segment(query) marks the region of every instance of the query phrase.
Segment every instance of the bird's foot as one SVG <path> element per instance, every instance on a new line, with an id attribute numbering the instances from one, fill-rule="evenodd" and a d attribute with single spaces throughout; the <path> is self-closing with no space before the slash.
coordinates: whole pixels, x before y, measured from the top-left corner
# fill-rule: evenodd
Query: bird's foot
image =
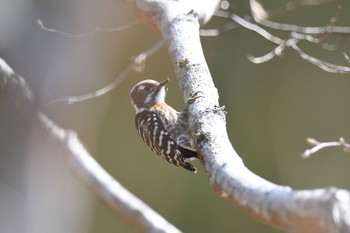
<path id="1" fill-rule="evenodd" d="M 191 95 L 187 101 L 187 104 L 191 104 L 191 103 L 195 102 L 196 99 L 204 97 L 203 93 L 202 91 L 198 91 L 196 92 L 195 92 L 192 94 Z"/>

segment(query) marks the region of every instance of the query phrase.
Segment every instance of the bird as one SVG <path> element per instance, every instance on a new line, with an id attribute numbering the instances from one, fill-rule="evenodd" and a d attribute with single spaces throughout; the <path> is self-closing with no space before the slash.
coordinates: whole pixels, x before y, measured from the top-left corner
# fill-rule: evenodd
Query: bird
<path id="1" fill-rule="evenodd" d="M 170 78 L 160 82 L 148 79 L 140 82 L 135 85 L 130 92 L 131 98 L 131 102 L 135 109 L 135 125 L 139 135 L 152 151 L 170 163 L 176 166 L 181 167 L 192 172 L 196 173 L 197 169 L 188 161 L 198 158 L 196 150 L 190 134 L 188 123 L 188 115 L 187 106 L 183 111 L 179 112 L 177 111 L 169 105 L 165 103 L 166 92 L 165 87 L 170 80 Z"/>

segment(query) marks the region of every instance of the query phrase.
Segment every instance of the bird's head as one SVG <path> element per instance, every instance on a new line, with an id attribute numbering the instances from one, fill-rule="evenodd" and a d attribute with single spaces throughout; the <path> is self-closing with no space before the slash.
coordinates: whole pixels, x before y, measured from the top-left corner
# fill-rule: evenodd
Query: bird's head
<path id="1" fill-rule="evenodd" d="M 166 92 L 165 91 L 165 85 L 171 80 L 167 79 L 163 81 L 159 82 L 154 80 L 147 79 L 140 82 L 135 85 L 132 89 L 130 93 L 132 101 L 131 102 L 137 112 L 140 112 L 146 109 L 148 110 L 157 103 L 164 103 L 165 99 Z"/>

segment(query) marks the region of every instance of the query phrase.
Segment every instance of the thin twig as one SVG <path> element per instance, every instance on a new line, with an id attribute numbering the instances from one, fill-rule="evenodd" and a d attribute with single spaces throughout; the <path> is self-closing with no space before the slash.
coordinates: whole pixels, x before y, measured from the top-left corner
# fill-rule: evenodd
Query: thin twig
<path id="1" fill-rule="evenodd" d="M 350 59 L 347 53 L 345 52 L 343 52 L 343 55 L 350 65 Z"/>
<path id="2" fill-rule="evenodd" d="M 253 56 L 250 54 L 247 55 L 247 58 L 253 63 L 258 64 L 263 63 L 272 59 L 276 56 L 281 56 L 282 53 L 286 47 L 286 43 L 283 43 L 279 45 L 270 52 L 262 56 L 258 57 Z"/>
<path id="3" fill-rule="evenodd" d="M 324 34 L 318 37 L 313 36 L 296 32 L 291 32 L 289 39 L 285 40 L 273 35 L 269 32 L 258 25 L 248 21 L 237 15 L 223 11 L 216 11 L 215 15 L 226 18 L 230 18 L 240 25 L 247 29 L 251 30 L 257 33 L 269 41 L 277 45 L 277 47 L 268 53 L 262 56 L 258 57 L 248 55 L 249 60 L 254 63 L 262 63 L 270 60 L 277 56 L 281 55 L 285 48 L 290 47 L 299 54 L 301 58 L 322 69 L 328 72 L 337 73 L 350 73 L 350 67 L 346 66 L 342 66 L 330 63 L 319 59 L 309 55 L 301 49 L 298 45 L 299 41 L 305 40 L 314 43 L 320 43 L 328 34 L 329 30 L 323 31 Z M 330 21 L 330 27 L 333 27 L 338 17 L 333 17 Z M 328 26 L 324 28 L 330 28 Z"/>
<path id="4" fill-rule="evenodd" d="M 159 41 L 153 46 L 145 51 L 134 57 L 127 67 L 123 70 L 113 82 L 104 87 L 93 92 L 88 93 L 83 95 L 77 96 L 64 97 L 53 101 L 47 104 L 46 106 L 50 106 L 50 105 L 63 102 L 67 102 L 69 104 L 77 103 L 78 102 L 85 101 L 89 99 L 101 96 L 107 93 L 117 87 L 127 76 L 132 70 L 135 70 L 139 72 L 142 72 L 145 66 L 145 62 L 148 57 L 152 55 L 156 52 L 165 44 L 165 41 L 166 40 L 162 39 Z"/>
<path id="5" fill-rule="evenodd" d="M 337 65 L 324 61 L 309 55 L 302 50 L 297 44 L 297 41 L 295 40 L 290 40 L 290 45 L 295 51 L 299 53 L 300 56 L 305 60 L 328 72 L 335 73 L 349 73 L 350 71 L 350 67 Z"/>
<path id="6" fill-rule="evenodd" d="M 294 32 L 306 34 L 324 34 L 325 32 L 329 32 L 335 34 L 349 34 L 350 32 L 350 27 L 336 26 L 331 26 L 327 25 L 322 27 L 303 27 L 298 25 L 286 24 L 275 22 L 263 17 L 262 18 L 263 14 L 260 14 L 260 10 L 267 11 L 255 0 L 250 0 L 250 6 L 252 15 L 255 21 L 260 24 L 269 28 L 278 30 L 283 31 Z M 257 9 L 259 9 L 259 13 L 258 13 Z"/>
<path id="7" fill-rule="evenodd" d="M 307 142 L 313 147 L 305 151 L 301 156 L 301 157 L 305 159 L 310 157 L 313 154 L 317 152 L 322 149 L 330 147 L 338 147 L 340 146 L 344 148 L 344 151 L 348 152 L 350 149 L 350 144 L 346 142 L 344 138 L 340 136 L 339 141 L 329 142 L 320 142 L 312 138 L 307 138 Z"/>
<path id="8" fill-rule="evenodd" d="M 215 29 L 200 29 L 200 35 L 203 36 L 207 37 L 212 36 L 217 36 L 229 31 L 233 30 L 239 27 L 239 24 L 238 24 L 234 22 L 229 22 L 231 23 L 224 24 L 221 28 Z"/>
<path id="9" fill-rule="evenodd" d="M 140 23 L 138 22 L 132 22 L 119 27 L 111 28 L 103 28 L 97 27 L 92 30 L 92 31 L 84 33 L 73 34 L 58 30 L 46 27 L 42 21 L 41 19 L 37 19 L 37 22 L 40 27 L 45 31 L 55 33 L 68 38 L 77 38 L 86 37 L 94 35 L 98 33 L 113 33 L 118 32 L 131 28 L 131 27 L 136 25 Z"/>
<path id="10" fill-rule="evenodd" d="M 246 28 L 255 32 L 256 32 L 263 37 L 268 40 L 276 44 L 281 44 L 285 42 L 284 40 L 271 34 L 271 33 L 255 24 L 248 21 L 235 14 L 231 14 L 230 18 L 245 28 Z"/>

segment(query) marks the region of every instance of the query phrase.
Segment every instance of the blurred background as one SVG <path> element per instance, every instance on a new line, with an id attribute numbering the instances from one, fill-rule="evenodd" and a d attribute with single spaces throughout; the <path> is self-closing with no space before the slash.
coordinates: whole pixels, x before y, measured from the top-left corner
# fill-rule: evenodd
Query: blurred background
<path id="1" fill-rule="evenodd" d="M 101 33 L 91 36 L 74 39 L 42 30 L 35 21 L 40 18 L 48 27 L 74 34 L 90 32 L 96 27 L 113 28 L 135 21 L 122 6 L 113 0 L 59 0 L 0 0 L 0 55 L 16 72 L 25 77 L 44 113 L 62 127 L 76 131 L 85 145 L 103 167 L 129 190 L 184 232 L 281 232 L 250 219 L 214 192 L 199 161 L 192 162 L 200 171 L 195 175 L 173 166 L 158 158 L 143 144 L 134 127 L 134 110 L 130 103 L 129 91 L 134 84 L 146 78 L 160 80 L 171 77 L 166 101 L 180 111 L 185 106 L 165 47 L 148 59 L 143 73 L 132 72 L 115 90 L 101 97 L 70 105 L 66 103 L 47 105 L 51 101 L 67 96 L 76 96 L 96 90 L 112 82 L 129 63 L 130 58 L 151 47 L 160 39 L 159 33 L 141 24 L 117 33 Z M 260 56 L 270 52 L 275 46 L 256 34 L 241 27 L 215 37 L 202 37 L 203 46 L 208 63 L 220 95 L 220 104 L 226 106 L 228 131 L 232 143 L 247 167 L 260 176 L 270 181 L 297 189 L 307 189 L 334 186 L 350 190 L 350 154 L 343 152 L 341 148 L 325 149 L 306 161 L 299 155 L 308 148 L 305 139 L 310 136 L 322 141 L 333 141 L 342 136 L 349 141 L 350 121 L 350 74 L 334 74 L 328 73 L 301 59 L 294 51 L 287 49 L 283 55 L 263 64 L 252 64 L 247 58 L 248 54 Z M 93 195 L 69 169 L 63 158 L 41 139 L 39 134 L 11 108 L 1 96 L 0 109 L 0 232 L 53 233 L 135 232 L 136 230 Z M 350 26 L 350 2 L 345 0 L 318 6 L 301 7 L 275 18 L 276 21 L 304 26 L 324 26 L 335 14 L 337 5 L 342 4 L 338 25 Z M 300 44 L 304 51 L 326 61 L 342 65 L 348 65 L 342 54 L 343 50 L 350 54 L 349 38 L 345 36 L 333 36 L 326 42 L 339 46 L 336 51 L 325 51 L 320 45 Z M 248 1 L 231 1 L 228 9 L 242 16 L 250 15 Z M 230 21 L 214 17 L 205 28 L 216 28 Z M 274 9 L 285 5 L 289 1 L 263 1 L 267 8 Z M 288 34 L 274 31 L 280 36 L 288 39 Z"/>

